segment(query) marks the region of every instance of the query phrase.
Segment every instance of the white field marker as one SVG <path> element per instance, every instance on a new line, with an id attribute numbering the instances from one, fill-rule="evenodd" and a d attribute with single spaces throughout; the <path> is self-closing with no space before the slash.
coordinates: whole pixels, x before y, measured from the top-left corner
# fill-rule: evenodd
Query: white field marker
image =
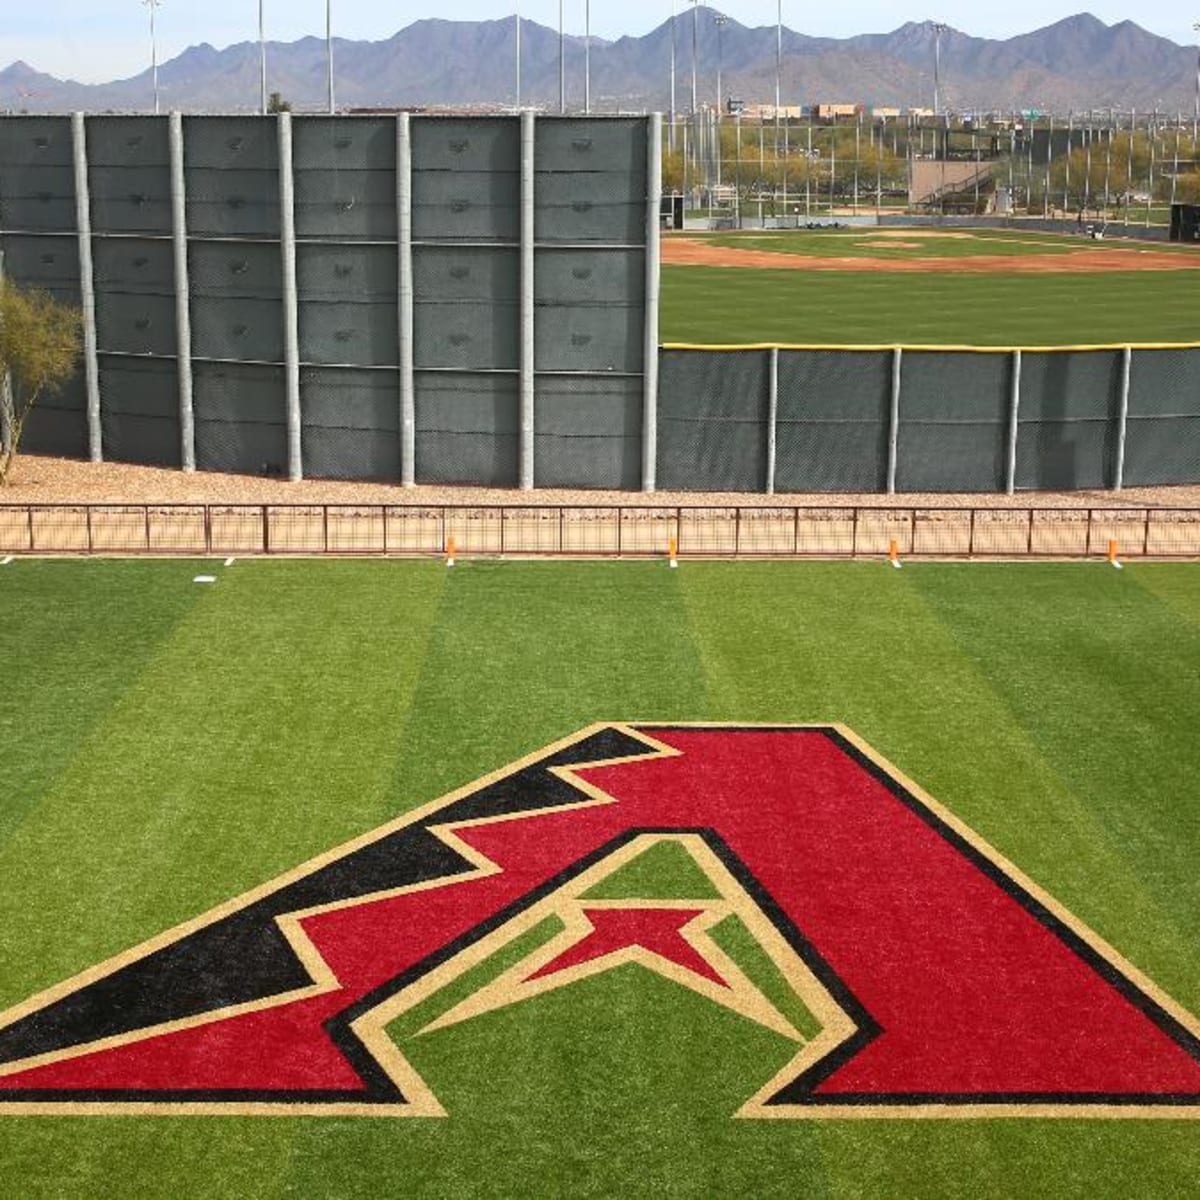
<path id="1" fill-rule="evenodd" d="M 199 584 L 213 584 L 217 581 L 215 576 L 211 575 L 199 575 L 194 578 L 194 583 Z"/>
<path id="2" fill-rule="evenodd" d="M 232 566 L 236 561 L 234 557 L 228 557 L 224 562 L 224 566 L 228 568 Z"/>
<path id="3" fill-rule="evenodd" d="M 0 566 L 6 566 L 14 561 L 14 556 L 8 555 L 0 562 Z"/>

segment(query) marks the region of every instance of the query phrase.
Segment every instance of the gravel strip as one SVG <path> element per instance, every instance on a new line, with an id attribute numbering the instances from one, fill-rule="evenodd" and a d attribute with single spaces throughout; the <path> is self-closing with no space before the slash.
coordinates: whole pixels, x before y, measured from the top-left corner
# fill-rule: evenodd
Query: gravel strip
<path id="1" fill-rule="evenodd" d="M 294 483 L 274 478 L 203 472 L 188 475 L 178 470 L 111 463 L 97 464 L 26 454 L 15 463 L 8 486 L 0 489 L 0 504 L 90 503 L 95 504 L 151 503 L 276 504 L 545 505 L 624 506 L 790 506 L 833 507 L 849 505 L 994 508 L 1003 507 L 1200 507 L 1200 485 L 1130 488 L 1123 491 L 1021 492 L 1016 495 L 969 493 L 909 493 L 890 496 L 877 493 L 794 493 L 771 496 L 749 493 L 660 492 L 650 495 L 634 492 L 552 489 L 523 492 L 513 489 L 429 486 L 406 489 L 394 484 L 317 480 Z"/>

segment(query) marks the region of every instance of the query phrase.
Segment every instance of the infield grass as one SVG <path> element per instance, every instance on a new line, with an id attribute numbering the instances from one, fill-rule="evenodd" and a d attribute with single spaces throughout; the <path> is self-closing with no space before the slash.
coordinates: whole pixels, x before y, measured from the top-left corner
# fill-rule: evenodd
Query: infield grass
<path id="1" fill-rule="evenodd" d="M 664 265 L 659 336 L 665 343 L 740 344 L 775 342 L 809 344 L 938 344 L 999 346 L 1200 342 L 1200 270 L 1029 274 L 842 271 L 838 272 Z"/>
<path id="2" fill-rule="evenodd" d="M 1200 765 L 1200 568 L 1190 565 L 910 564 L 897 573 L 880 563 L 566 563 L 239 562 L 209 588 L 194 587 L 195 562 L 18 562 L 0 571 L 0 731 L 0 1008 L 260 883 L 347 838 L 596 720 L 843 721 L 969 824 L 1192 1012 L 1200 1010 L 1200 828 L 1195 809 Z M 1200 1124 L 1183 1121 L 749 1121 L 730 1115 L 787 1057 L 773 1034 L 633 966 L 407 1043 L 393 1030 L 452 1114 L 449 1119 L 0 1117 L 1 1193 L 15 1197 L 612 1196 L 1189 1196 L 1200 1173 Z"/>

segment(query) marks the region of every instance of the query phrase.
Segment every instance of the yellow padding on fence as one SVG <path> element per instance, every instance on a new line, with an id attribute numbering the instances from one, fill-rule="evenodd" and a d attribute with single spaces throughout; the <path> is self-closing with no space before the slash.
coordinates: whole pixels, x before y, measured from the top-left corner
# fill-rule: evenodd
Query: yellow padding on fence
<path id="1" fill-rule="evenodd" d="M 900 350 L 908 353 L 935 352 L 942 353 L 1011 354 L 1018 350 L 1027 353 L 1049 353 L 1119 351 L 1129 350 L 1138 351 L 1200 350 L 1200 343 L 1132 343 L 1106 344 L 995 346 L 923 344 L 829 344 L 769 343 L 713 344 L 665 343 L 660 346 L 661 351 L 680 351 L 728 352 L 773 350 L 790 351 L 821 351 L 840 352 L 889 351 Z"/>

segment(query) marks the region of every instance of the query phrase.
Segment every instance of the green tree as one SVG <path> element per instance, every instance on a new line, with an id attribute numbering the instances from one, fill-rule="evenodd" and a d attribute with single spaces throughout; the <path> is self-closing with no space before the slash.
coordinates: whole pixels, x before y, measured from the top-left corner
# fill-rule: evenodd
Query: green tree
<path id="1" fill-rule="evenodd" d="M 41 396 L 58 388 L 72 376 L 79 353 L 81 316 L 78 310 L 60 303 L 44 292 L 21 289 L 10 281 L 0 280 L 0 486 L 7 483 L 28 416 Z"/>
<path id="2" fill-rule="evenodd" d="M 284 112 L 292 112 L 292 103 L 282 98 L 281 93 L 277 92 L 273 92 L 269 94 L 267 110 L 268 114 L 278 114 Z"/>

